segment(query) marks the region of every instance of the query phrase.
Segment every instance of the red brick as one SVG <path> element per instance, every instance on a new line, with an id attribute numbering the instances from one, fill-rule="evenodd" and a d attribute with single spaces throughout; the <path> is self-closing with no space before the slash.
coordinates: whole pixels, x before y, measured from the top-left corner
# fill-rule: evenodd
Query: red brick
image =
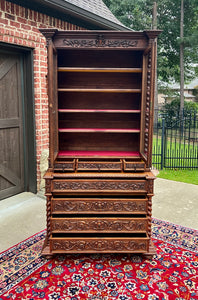
<path id="1" fill-rule="evenodd" d="M 34 11 L 33 12 L 33 20 L 37 22 L 38 20 L 38 12 Z"/>
<path id="2" fill-rule="evenodd" d="M 1 35 L 5 34 L 5 28 L 1 27 L 0 28 L 0 34 L 3 34 Z"/>
<path id="3" fill-rule="evenodd" d="M 15 14 L 15 4 L 13 3 L 11 3 L 11 13 L 14 14 Z"/>
<path id="4" fill-rule="evenodd" d="M 9 42 L 9 37 L 8 36 L 4 36 L 3 38 L 4 42 Z"/>
<path id="5" fill-rule="evenodd" d="M 6 4 L 5 8 L 8 13 L 11 13 L 11 3 L 7 1 L 6 0 Z"/>
<path id="6" fill-rule="evenodd" d="M 26 24 L 27 22 L 27 20 L 26 19 L 21 17 L 17 17 L 17 21 L 21 23 Z"/>
<path id="7" fill-rule="evenodd" d="M 34 27 L 38 26 L 36 25 L 38 24 L 34 21 L 28 20 L 28 24 Z"/>
<path id="8" fill-rule="evenodd" d="M 24 11 L 25 17 L 27 20 L 29 16 L 29 15 L 28 11 L 29 13 L 29 9 L 27 8 L 26 7 Z"/>
<path id="9" fill-rule="evenodd" d="M 5 13 L 5 18 L 9 19 L 10 20 L 15 20 L 15 16 L 7 13 Z"/>
<path id="10" fill-rule="evenodd" d="M 19 7 L 20 6 L 16 5 L 15 6 L 16 13 L 15 13 L 18 17 L 19 15 Z"/>
<path id="11" fill-rule="evenodd" d="M 1 9 L 3 11 L 5 11 L 5 1 L 3 0 L 0 1 Z"/>
<path id="12" fill-rule="evenodd" d="M 16 28 L 20 28 L 20 23 L 14 21 L 10 21 L 10 25 Z"/>
<path id="13" fill-rule="evenodd" d="M 25 18 L 25 8 L 21 6 L 20 9 L 20 16 L 24 18 Z"/>
<path id="14" fill-rule="evenodd" d="M 0 23 L 7 25 L 8 25 L 8 20 L 1 18 L 0 19 Z"/>
<path id="15" fill-rule="evenodd" d="M 21 28 L 25 30 L 31 30 L 31 26 L 23 24 L 21 24 Z"/>
<path id="16" fill-rule="evenodd" d="M 13 42 L 17 43 L 17 41 L 15 41 L 14 37 L 9 37 L 9 43 L 15 43 Z"/>

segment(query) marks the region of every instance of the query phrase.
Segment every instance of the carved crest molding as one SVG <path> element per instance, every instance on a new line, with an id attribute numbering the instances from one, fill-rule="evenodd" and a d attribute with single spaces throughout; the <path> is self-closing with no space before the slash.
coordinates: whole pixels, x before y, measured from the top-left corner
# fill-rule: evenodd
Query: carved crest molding
<path id="1" fill-rule="evenodd" d="M 136 47 L 138 43 L 138 40 L 129 40 L 125 39 L 121 40 L 113 39 L 105 39 L 104 36 L 98 36 L 98 38 L 94 39 L 63 39 L 63 45 L 70 48 L 101 48 L 99 47 L 108 48 L 117 48 L 115 47 L 122 48 L 127 48 Z"/>

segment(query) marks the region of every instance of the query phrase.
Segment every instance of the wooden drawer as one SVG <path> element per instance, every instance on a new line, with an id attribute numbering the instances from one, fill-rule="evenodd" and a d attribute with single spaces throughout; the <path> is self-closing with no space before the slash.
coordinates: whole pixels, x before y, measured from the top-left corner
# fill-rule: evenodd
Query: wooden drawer
<path id="1" fill-rule="evenodd" d="M 145 162 L 143 161 L 136 162 L 138 161 L 123 160 L 124 170 L 125 171 L 130 171 L 134 172 L 139 171 L 145 171 Z"/>
<path id="2" fill-rule="evenodd" d="M 51 207 L 51 214 L 78 214 L 82 213 L 87 214 L 102 214 L 106 213 L 111 214 L 146 214 L 147 212 L 148 200 L 145 196 L 145 198 L 136 199 L 120 198 L 115 199 L 109 198 L 52 198 Z"/>
<path id="3" fill-rule="evenodd" d="M 138 232 L 146 232 L 148 228 L 148 218 L 115 218 L 111 217 L 89 218 L 81 218 L 51 218 L 51 232 L 53 233 L 57 232 L 64 233 L 81 233 L 87 232 L 91 233 L 98 232 L 121 232 L 125 233 L 127 232 L 131 233 Z"/>
<path id="4" fill-rule="evenodd" d="M 144 194 L 147 192 L 148 184 L 147 180 L 139 180 L 133 179 L 127 180 L 113 179 L 115 180 L 105 179 L 107 180 L 101 179 L 90 180 L 86 179 L 74 179 L 56 180 L 56 179 L 52 181 L 52 192 L 54 193 L 81 194 L 94 194 L 92 193 L 103 194 Z"/>
<path id="5" fill-rule="evenodd" d="M 76 170 L 79 171 L 99 171 L 97 172 L 104 171 L 122 171 L 122 164 L 121 160 L 115 161 L 84 161 L 78 160 Z"/>
<path id="6" fill-rule="evenodd" d="M 67 171 L 71 171 L 74 172 L 75 170 L 75 159 L 71 160 L 57 161 L 54 163 L 54 171 L 63 172 Z"/>
<path id="7" fill-rule="evenodd" d="M 105 237 L 101 238 L 100 237 L 96 238 L 84 238 L 80 237 L 74 238 L 66 238 L 60 237 L 62 238 L 52 237 L 50 239 L 50 249 L 51 253 L 143 253 L 148 252 L 149 244 L 149 238 L 145 235 L 141 237 L 136 237 L 122 238 L 124 237 L 114 238 Z"/>

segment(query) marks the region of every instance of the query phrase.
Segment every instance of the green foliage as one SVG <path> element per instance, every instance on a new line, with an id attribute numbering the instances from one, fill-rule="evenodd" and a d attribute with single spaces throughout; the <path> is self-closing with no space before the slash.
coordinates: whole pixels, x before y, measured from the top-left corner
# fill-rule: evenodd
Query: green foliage
<path id="1" fill-rule="evenodd" d="M 168 126 L 172 126 L 173 123 L 175 123 L 175 120 L 180 118 L 180 101 L 179 94 L 175 94 L 175 99 L 170 102 L 171 103 L 166 103 L 164 106 L 165 109 L 163 113 L 164 115 L 165 121 L 167 125 Z M 183 117 L 188 117 L 190 114 L 192 119 L 194 116 L 198 111 L 198 104 L 194 102 L 190 102 L 184 101 L 184 104 Z M 186 124 L 188 124 L 187 122 Z"/>
<path id="2" fill-rule="evenodd" d="M 163 31 L 158 39 L 158 76 L 162 81 L 167 82 L 174 80 L 178 83 L 180 76 L 179 58 L 180 56 L 180 43 L 184 43 L 185 48 L 184 53 L 185 80 L 187 81 L 192 79 L 196 74 L 197 69 L 194 67 L 193 63 L 197 63 L 198 59 L 198 0 L 184 0 L 184 34 L 185 38 L 181 41 L 180 36 L 180 10 L 181 0 L 157 0 L 158 21 L 158 25 L 157 27 Z M 152 24 L 152 14 L 153 0 L 104 0 L 105 3 L 119 20 L 128 27 L 134 30 L 143 30 L 151 28 Z"/>
<path id="3" fill-rule="evenodd" d="M 134 30 L 143 30 L 146 28 L 151 28 L 152 6 L 152 0 L 104 0 L 104 2 L 118 19 L 125 25 L 130 28 Z"/>
<path id="4" fill-rule="evenodd" d="M 167 114 L 175 117 L 178 116 L 179 116 L 180 104 L 180 100 L 179 96 L 180 95 L 176 96 L 174 100 L 169 103 L 166 103 L 165 105 L 165 109 Z M 194 102 L 190 102 L 184 101 L 184 116 L 186 116 L 190 114 L 191 113 L 197 113 L 198 111 L 198 104 Z"/>

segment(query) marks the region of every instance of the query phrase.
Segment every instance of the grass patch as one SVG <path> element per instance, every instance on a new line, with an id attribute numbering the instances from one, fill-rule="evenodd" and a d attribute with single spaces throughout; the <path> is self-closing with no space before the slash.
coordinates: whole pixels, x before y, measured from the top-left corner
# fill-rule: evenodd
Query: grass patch
<path id="1" fill-rule="evenodd" d="M 159 178 L 161 178 L 176 181 L 188 183 L 198 185 L 198 170 L 160 170 L 158 175 L 156 176 Z"/>

